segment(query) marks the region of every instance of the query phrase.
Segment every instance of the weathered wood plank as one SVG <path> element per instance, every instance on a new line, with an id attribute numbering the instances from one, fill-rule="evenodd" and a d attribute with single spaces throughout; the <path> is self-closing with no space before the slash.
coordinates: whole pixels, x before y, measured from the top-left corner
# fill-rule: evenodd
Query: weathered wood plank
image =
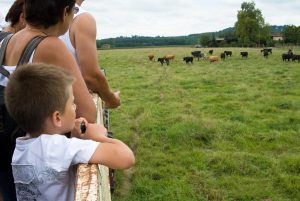
<path id="1" fill-rule="evenodd" d="M 105 166 L 101 165 L 89 164 L 79 164 L 77 168 L 77 177 L 76 190 L 75 201 L 111 201 L 110 187 L 109 178 L 109 169 Z M 93 94 L 93 99 L 96 105 L 97 109 L 97 123 L 103 124 L 103 111 L 102 102 L 98 95 Z"/>

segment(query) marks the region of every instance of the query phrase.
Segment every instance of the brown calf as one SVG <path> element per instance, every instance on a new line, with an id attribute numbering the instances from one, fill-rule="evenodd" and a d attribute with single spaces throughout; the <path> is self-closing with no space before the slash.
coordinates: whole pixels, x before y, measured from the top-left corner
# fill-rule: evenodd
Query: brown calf
<path id="1" fill-rule="evenodd" d="M 154 55 L 152 54 L 150 55 L 148 55 L 149 60 L 152 61 L 154 59 Z"/>
<path id="2" fill-rule="evenodd" d="M 176 57 L 173 55 L 165 55 L 164 58 L 170 60 L 172 60 Z"/>
<path id="3" fill-rule="evenodd" d="M 219 57 L 217 56 L 209 56 L 208 59 L 210 62 L 214 62 L 219 60 Z"/>

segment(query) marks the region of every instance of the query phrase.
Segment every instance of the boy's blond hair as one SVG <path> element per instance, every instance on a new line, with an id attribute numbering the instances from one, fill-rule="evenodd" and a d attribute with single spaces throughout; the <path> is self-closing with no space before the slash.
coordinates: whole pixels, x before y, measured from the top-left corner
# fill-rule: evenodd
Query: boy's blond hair
<path id="1" fill-rule="evenodd" d="M 51 65 L 38 63 L 34 64 L 28 64 L 21 66 L 10 76 L 8 84 L 5 90 L 5 103 L 9 113 L 21 128 L 30 133 L 42 131 L 46 118 L 50 116 L 53 112 L 58 111 L 62 113 L 64 112 L 67 101 L 69 97 L 68 88 L 74 81 L 74 77 L 65 69 Z"/>

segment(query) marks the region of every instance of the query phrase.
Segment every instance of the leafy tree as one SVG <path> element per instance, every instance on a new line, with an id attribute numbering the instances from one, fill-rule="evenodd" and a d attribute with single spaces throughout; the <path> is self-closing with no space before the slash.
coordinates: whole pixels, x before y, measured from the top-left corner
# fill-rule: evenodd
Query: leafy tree
<path id="1" fill-rule="evenodd" d="M 220 37 L 224 37 L 224 38 L 226 42 L 226 43 L 230 44 L 234 42 L 237 42 L 237 38 L 234 33 L 234 31 L 230 32 L 232 31 L 228 32 L 226 32 L 221 34 Z"/>
<path id="2" fill-rule="evenodd" d="M 209 45 L 211 47 L 217 47 L 218 46 L 215 35 L 216 34 L 212 33 L 210 38 Z"/>
<path id="3" fill-rule="evenodd" d="M 259 36 L 258 41 L 260 46 L 262 44 L 266 46 L 267 45 L 271 43 L 272 41 L 271 37 L 270 36 L 270 28 L 271 26 L 267 24 L 263 26 L 262 26 L 259 31 Z"/>
<path id="4" fill-rule="evenodd" d="M 202 35 L 200 39 L 200 44 L 205 47 L 208 46 L 209 46 L 210 38 L 210 34 L 208 33 L 206 33 Z"/>
<path id="5" fill-rule="evenodd" d="M 255 44 L 260 44 L 261 40 L 265 40 L 266 41 L 269 36 L 270 32 L 269 30 L 269 26 L 265 24 L 264 18 L 263 18 L 261 10 L 255 8 L 255 4 L 252 0 L 252 2 L 243 2 L 241 5 L 241 10 L 238 11 L 237 17 L 237 21 L 235 25 L 236 34 L 242 44 L 248 46 L 254 43 Z"/>
<path id="6" fill-rule="evenodd" d="M 100 40 L 96 40 L 96 43 L 97 49 L 101 48 L 101 41 Z"/>
<path id="7" fill-rule="evenodd" d="M 298 27 L 294 25 L 291 25 L 287 26 L 285 30 L 283 32 L 284 42 L 286 43 L 290 43 L 299 44 L 300 42 L 300 26 Z"/>
<path id="8" fill-rule="evenodd" d="M 205 33 L 201 35 L 200 40 L 200 44 L 205 47 L 216 47 L 218 45 L 216 39 L 215 34 L 213 33 Z"/>

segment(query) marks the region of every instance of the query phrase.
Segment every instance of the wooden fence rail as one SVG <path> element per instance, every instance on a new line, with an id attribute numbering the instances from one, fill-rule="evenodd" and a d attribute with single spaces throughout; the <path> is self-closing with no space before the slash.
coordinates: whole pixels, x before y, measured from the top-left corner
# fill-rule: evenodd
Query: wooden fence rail
<path id="1" fill-rule="evenodd" d="M 111 201 L 110 185 L 109 178 L 109 171 L 108 167 L 102 165 L 88 164 L 79 164 L 77 168 L 77 175 L 76 190 L 75 201 Z M 97 109 L 97 123 L 103 124 L 104 118 L 103 111 L 102 102 L 98 95 L 93 94 L 93 99 L 96 105 Z"/>

